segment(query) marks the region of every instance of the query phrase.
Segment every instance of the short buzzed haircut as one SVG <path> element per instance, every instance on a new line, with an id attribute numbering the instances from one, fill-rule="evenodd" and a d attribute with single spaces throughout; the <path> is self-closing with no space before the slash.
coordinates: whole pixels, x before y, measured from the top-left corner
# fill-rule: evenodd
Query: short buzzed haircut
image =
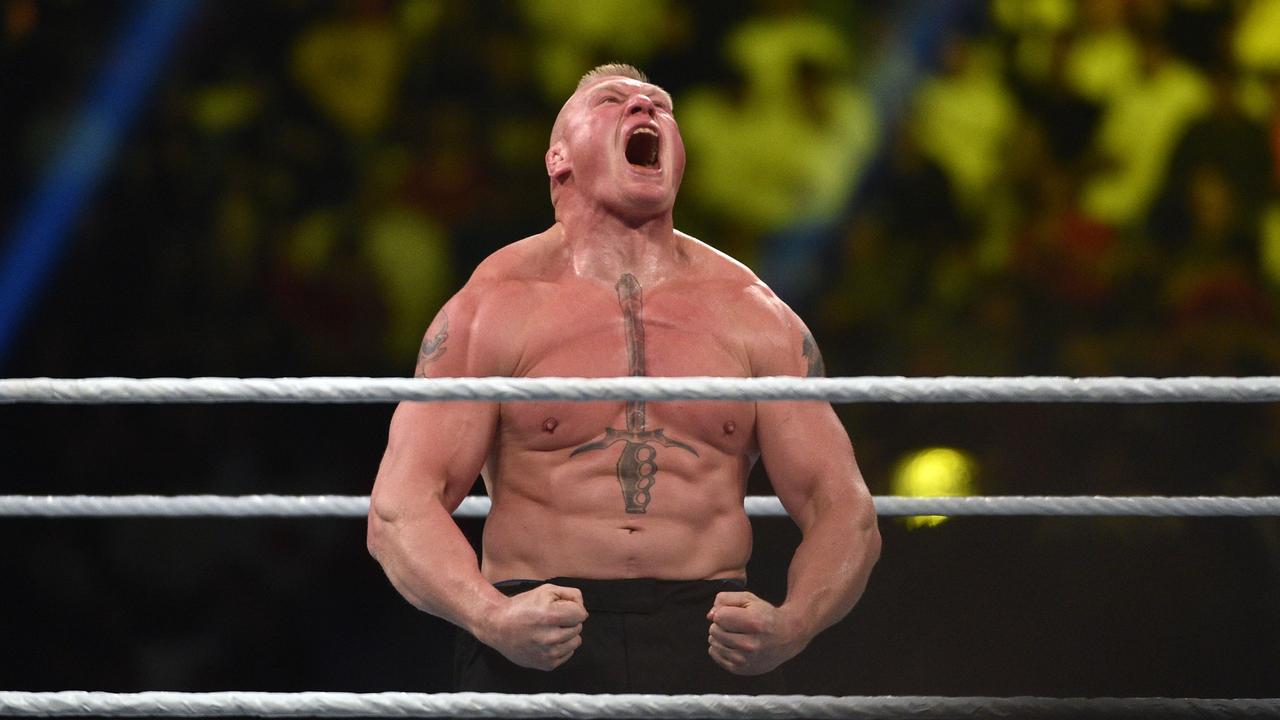
<path id="1" fill-rule="evenodd" d="M 620 63 L 610 63 L 597 66 L 583 75 L 578 84 L 575 93 L 603 78 L 614 77 L 623 77 L 646 83 L 650 82 L 646 74 L 632 65 Z M 570 106 L 567 100 L 556 118 L 549 141 L 553 146 L 562 133 L 562 119 L 566 110 Z M 554 208 L 557 202 L 557 188 L 554 177 L 551 181 L 551 200 Z"/>
<path id="2" fill-rule="evenodd" d="M 580 90 L 584 87 L 603 77 L 620 76 L 646 83 L 650 81 L 645 73 L 631 65 L 618 63 L 610 63 L 597 66 L 586 73 L 579 81 L 576 90 Z"/>

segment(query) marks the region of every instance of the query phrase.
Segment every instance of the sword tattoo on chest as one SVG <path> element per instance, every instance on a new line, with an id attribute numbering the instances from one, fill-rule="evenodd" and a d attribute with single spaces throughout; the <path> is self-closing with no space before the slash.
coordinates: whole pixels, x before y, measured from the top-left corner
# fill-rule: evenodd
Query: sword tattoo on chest
<path id="1" fill-rule="evenodd" d="M 606 428 L 602 437 L 577 448 L 571 453 L 570 458 L 586 452 L 606 449 L 618 443 L 624 443 L 617 465 L 617 473 L 626 513 L 643 514 L 651 500 L 651 491 L 656 481 L 658 447 L 678 448 L 698 456 L 697 450 L 685 443 L 666 436 L 662 427 L 650 430 L 646 426 L 646 400 L 634 400 L 626 402 L 625 429 Z M 645 340 L 642 310 L 642 289 L 636 278 L 628 272 L 619 279 L 616 288 L 622 312 L 628 356 L 630 376 L 646 376 L 645 357 Z"/>

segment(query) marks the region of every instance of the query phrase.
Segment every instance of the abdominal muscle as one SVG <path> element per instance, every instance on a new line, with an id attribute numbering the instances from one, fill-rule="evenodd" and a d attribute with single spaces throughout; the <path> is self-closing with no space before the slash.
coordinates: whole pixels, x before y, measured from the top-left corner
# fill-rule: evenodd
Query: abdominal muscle
<path id="1" fill-rule="evenodd" d="M 669 452 L 651 490 L 651 501 L 643 513 L 627 513 L 616 470 L 618 451 L 600 453 L 595 457 L 568 457 L 568 451 L 544 452 L 526 450 L 503 457 L 486 479 L 493 504 L 484 530 L 482 572 L 490 582 L 512 579 L 545 579 L 558 576 L 602 579 L 649 578 L 682 580 L 746 578 L 746 564 L 751 552 L 751 527 L 742 505 L 745 477 L 731 457 L 682 458 Z"/>

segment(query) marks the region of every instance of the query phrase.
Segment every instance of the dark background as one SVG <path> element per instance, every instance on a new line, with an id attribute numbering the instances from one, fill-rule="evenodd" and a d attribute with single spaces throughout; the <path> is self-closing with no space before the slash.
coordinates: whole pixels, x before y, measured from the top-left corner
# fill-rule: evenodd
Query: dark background
<path id="1" fill-rule="evenodd" d="M 73 208 L 68 241 L 0 359 L 6 377 L 408 375 L 425 324 L 483 256 L 551 223 L 541 159 L 553 116 L 579 74 L 600 61 L 633 61 L 674 94 L 690 156 L 676 224 L 749 263 L 807 319 L 833 375 L 1277 375 L 1280 358 L 1275 328 L 1280 249 L 1280 51 L 1269 45 L 1264 2 L 888 3 L 289 2 L 197 4 L 89 200 Z M 884 553 L 860 606 L 788 666 L 795 692 L 845 694 L 1275 696 L 1280 690 L 1280 527 L 1275 519 L 1016 519 L 954 519 L 927 529 L 883 519 Z M 362 520 L 5 519 L 0 520 L 0 689 L 448 691 L 451 631 L 401 600 L 366 553 Z M 954 448 L 972 464 L 976 494 L 1278 495 L 1277 409 L 1272 405 L 1042 405 L 840 406 L 872 492 L 893 494 L 902 460 L 927 447 Z M 377 469 L 391 406 L 13 406 L 0 409 L 0 494 L 367 494 Z M 10 246 L 44 170 L 57 154 L 127 17 L 145 4 L 2 1 L 0 225 Z M 759 519 L 750 579 L 756 592 L 780 601 L 798 533 L 787 519 Z M 464 531 L 478 540 L 481 521 L 463 520 Z M 750 492 L 771 493 L 761 473 Z"/>

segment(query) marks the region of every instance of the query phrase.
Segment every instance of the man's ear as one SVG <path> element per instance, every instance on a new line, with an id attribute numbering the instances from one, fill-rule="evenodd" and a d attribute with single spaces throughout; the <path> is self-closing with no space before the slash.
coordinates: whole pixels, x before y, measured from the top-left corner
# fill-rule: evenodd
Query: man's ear
<path id="1" fill-rule="evenodd" d="M 561 179 L 565 175 L 569 173 L 571 168 L 567 152 L 563 142 L 557 141 L 550 146 L 545 155 L 545 163 L 548 176 L 553 180 Z"/>

